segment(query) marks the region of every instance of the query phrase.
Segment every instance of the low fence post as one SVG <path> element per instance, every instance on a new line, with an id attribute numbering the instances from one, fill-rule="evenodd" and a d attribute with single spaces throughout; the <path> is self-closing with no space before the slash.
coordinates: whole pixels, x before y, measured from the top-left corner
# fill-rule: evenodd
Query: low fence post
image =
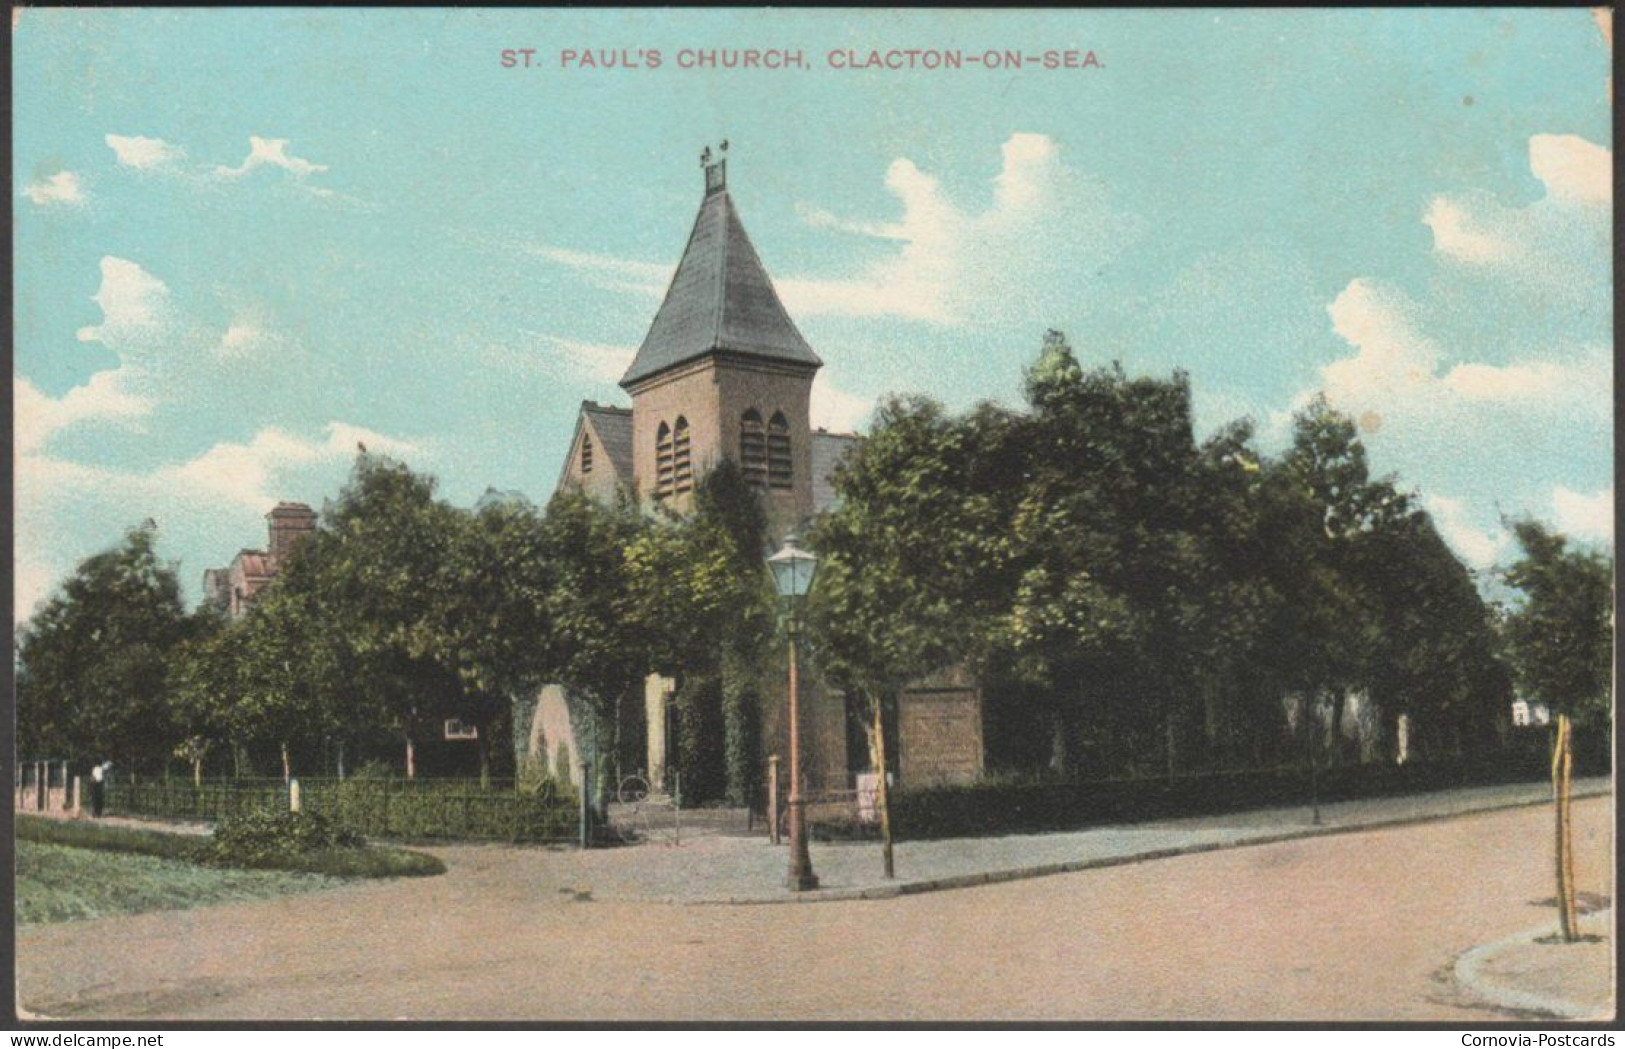
<path id="1" fill-rule="evenodd" d="M 588 799 L 589 785 L 589 772 L 587 764 L 583 761 L 580 765 L 579 847 L 584 850 L 590 847 L 590 811 Z"/>
<path id="2" fill-rule="evenodd" d="M 301 810 L 301 790 L 298 778 L 291 778 L 289 782 L 289 811 L 293 813 L 299 813 Z"/>
<path id="3" fill-rule="evenodd" d="M 82 779 L 78 776 L 74 776 L 72 782 L 72 806 L 70 811 L 77 815 L 81 814 L 82 810 Z"/>
<path id="4" fill-rule="evenodd" d="M 780 844 L 780 832 L 778 816 L 779 776 L 779 758 L 777 754 L 772 754 L 769 759 L 768 808 L 767 818 L 769 827 L 770 842 L 774 845 Z"/>

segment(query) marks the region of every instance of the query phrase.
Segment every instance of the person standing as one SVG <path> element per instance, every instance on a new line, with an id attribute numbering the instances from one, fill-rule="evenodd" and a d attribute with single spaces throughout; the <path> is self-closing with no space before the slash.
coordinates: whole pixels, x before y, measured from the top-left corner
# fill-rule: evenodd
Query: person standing
<path id="1" fill-rule="evenodd" d="M 103 814 L 105 802 L 106 782 L 106 774 L 111 762 L 105 762 L 95 765 L 91 772 L 91 808 L 93 817 L 100 818 Z"/>

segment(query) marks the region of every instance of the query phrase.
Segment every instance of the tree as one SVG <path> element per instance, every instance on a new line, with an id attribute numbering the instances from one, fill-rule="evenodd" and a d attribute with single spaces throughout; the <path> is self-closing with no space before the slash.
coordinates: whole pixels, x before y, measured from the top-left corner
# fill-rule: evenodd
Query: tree
<path id="1" fill-rule="evenodd" d="M 435 498 L 436 480 L 386 456 L 362 452 L 337 500 L 326 508 L 317 532 L 303 540 L 275 589 L 302 593 L 301 615 L 309 625 L 323 624 L 313 637 L 336 646 L 332 663 L 354 684 L 348 701 L 369 714 L 370 723 L 388 726 L 405 743 L 408 776 L 415 775 L 415 739 L 425 726 L 460 712 L 457 670 L 446 661 L 444 639 L 437 630 L 448 579 L 455 575 L 447 567 L 459 538 L 455 511 Z"/>
<path id="2" fill-rule="evenodd" d="M 194 781 L 200 786 L 206 757 L 219 744 L 230 744 L 234 757 L 240 753 L 239 743 L 233 738 L 229 719 L 230 707 L 238 692 L 241 675 L 236 659 L 236 640 L 223 613 L 207 605 L 194 614 L 201 624 L 195 634 L 175 650 L 172 661 L 169 699 L 172 716 L 181 740 L 174 753 L 191 765 Z"/>
<path id="3" fill-rule="evenodd" d="M 565 688 L 580 755 L 592 774 L 594 807 L 601 811 L 607 798 L 605 776 L 610 769 L 615 733 L 653 663 L 655 645 L 645 629 L 627 553 L 648 526 L 631 504 L 602 507 L 577 490 L 565 489 L 553 497 L 544 516 L 540 548 L 551 573 L 544 606 L 549 676 Z"/>
<path id="4" fill-rule="evenodd" d="M 1552 769 L 1555 789 L 1557 897 L 1563 938 L 1574 941 L 1579 934 L 1575 897 L 1570 810 L 1574 725 L 1587 726 L 1606 734 L 1611 723 L 1612 563 L 1598 551 L 1571 549 L 1565 537 L 1526 517 L 1513 525 L 1523 556 L 1505 573 L 1508 582 L 1523 592 L 1523 603 L 1508 618 L 1507 634 L 1518 679 L 1528 694 L 1558 712 Z"/>
<path id="5" fill-rule="evenodd" d="M 500 719 L 511 714 L 515 695 L 540 687 L 549 664 L 543 640 L 547 634 L 546 610 L 552 583 L 543 519 L 534 506 L 524 499 L 486 499 L 472 513 L 444 508 L 437 514 L 451 538 L 445 560 L 437 566 L 432 583 L 435 597 L 416 650 L 446 670 L 458 685 L 452 703 L 457 716 L 477 725 L 481 783 L 488 783 L 491 771 L 491 742 Z"/>
<path id="6" fill-rule="evenodd" d="M 1180 372 L 1169 380 L 1127 377 L 1119 364 L 1084 371 L 1059 333 L 1050 333 L 1042 356 L 1026 377 L 1030 412 L 1017 426 L 1028 453 L 1018 503 L 1009 525 L 1012 562 L 1020 568 L 1013 596 L 997 630 L 1015 673 L 1052 698 L 1053 766 L 1067 771 L 1086 761 L 1101 770 L 1134 770 L 1160 752 L 1164 767 L 1173 768 L 1184 697 L 1199 694 L 1221 616 L 1210 614 L 1217 568 L 1206 538 L 1199 455 L 1191 432 L 1189 380 Z"/>
<path id="7" fill-rule="evenodd" d="M 1523 555 L 1505 573 L 1505 581 L 1522 592 L 1522 601 L 1507 617 L 1507 638 L 1518 683 L 1526 695 L 1574 718 L 1582 727 L 1606 730 L 1611 720 L 1613 619 L 1612 560 L 1600 551 L 1574 547 L 1566 537 L 1529 518 L 1511 524 Z"/>
<path id="8" fill-rule="evenodd" d="M 149 523 L 129 531 L 120 546 L 84 560 L 19 633 L 17 667 L 19 749 L 21 753 L 66 758 L 78 763 L 107 759 L 130 769 L 161 767 L 176 742 L 166 694 L 170 657 L 192 628 L 181 601 L 175 569 L 158 559 L 156 527 Z"/>
<path id="9" fill-rule="evenodd" d="M 873 767 L 877 775 L 885 874 L 894 875 L 885 723 L 906 684 L 965 658 L 974 660 L 985 635 L 987 600 L 999 591 L 992 583 L 1004 561 L 1001 494 L 1008 481 L 1000 472 L 999 437 L 1009 426 L 1005 414 L 986 406 L 964 419 L 951 418 L 935 401 L 917 398 L 888 400 L 878 408 L 871 434 L 838 469 L 835 481 L 840 503 L 818 520 L 809 541 L 821 560 L 810 597 L 809 617 L 815 660 L 823 675 L 862 705 Z"/>

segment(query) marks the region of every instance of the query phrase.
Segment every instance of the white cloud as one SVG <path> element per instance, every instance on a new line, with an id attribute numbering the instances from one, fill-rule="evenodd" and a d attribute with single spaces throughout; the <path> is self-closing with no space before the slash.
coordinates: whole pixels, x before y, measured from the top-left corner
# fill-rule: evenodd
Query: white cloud
<path id="1" fill-rule="evenodd" d="M 502 343 L 486 347 L 481 356 L 484 363 L 509 370 L 555 376 L 562 371 L 584 378 L 607 383 L 618 383 L 635 356 L 635 347 L 575 340 L 535 331 L 521 330 L 521 334 L 543 344 L 542 349 L 535 346 L 514 347 Z"/>
<path id="2" fill-rule="evenodd" d="M 1501 365 L 1465 361 L 1442 371 L 1443 351 L 1418 325 L 1419 304 L 1364 278 L 1353 280 L 1327 309 L 1336 332 L 1357 352 L 1321 369 L 1322 387 L 1331 403 L 1354 415 L 1377 411 L 1386 416 L 1429 416 L 1474 405 L 1534 409 L 1554 415 L 1578 411 L 1593 417 L 1611 412 L 1611 357 L 1604 346 Z"/>
<path id="3" fill-rule="evenodd" d="M 239 177 L 261 167 L 275 167 L 289 172 L 301 179 L 309 175 L 327 171 L 328 167 L 293 155 L 288 151 L 289 139 L 271 139 L 250 135 L 250 152 L 241 165 L 234 168 L 222 165 L 216 167 L 215 173 L 223 177 Z"/>
<path id="4" fill-rule="evenodd" d="M 200 492 L 253 509 L 268 510 L 277 500 L 274 479 L 287 471 L 315 464 L 343 462 L 353 458 L 362 442 L 369 451 L 401 456 L 416 450 L 414 444 L 346 423 L 333 422 L 324 427 L 325 438 L 316 441 L 276 427 L 266 427 L 245 443 L 221 442 L 189 462 L 161 468 L 150 476 L 150 482 L 161 490 L 172 488 Z"/>
<path id="5" fill-rule="evenodd" d="M 103 323 L 99 326 L 81 328 L 76 335 L 80 341 L 110 343 L 151 332 L 159 326 L 165 316 L 169 294 L 167 286 L 136 263 L 112 256 L 104 256 L 100 262 L 101 284 L 93 299 L 102 309 Z"/>
<path id="6" fill-rule="evenodd" d="M 1487 568 L 1495 564 L 1508 545 L 1508 537 L 1501 529 L 1485 530 L 1475 525 L 1462 500 L 1435 494 L 1423 496 L 1422 500 L 1440 533 L 1450 546 L 1474 568 Z"/>
<path id="7" fill-rule="evenodd" d="M 884 183 L 903 208 L 900 220 L 889 223 L 845 219 L 809 204 L 798 207 L 805 222 L 816 228 L 859 234 L 895 244 L 889 255 L 859 265 L 850 275 L 832 277 L 794 276 L 777 282 L 789 311 L 800 316 L 894 317 L 939 325 L 959 324 L 1011 313 L 1037 314 L 1060 286 L 1080 272 L 1088 272 L 1138 232 L 1138 222 L 1108 210 L 1101 187 L 1086 184 L 1062 162 L 1059 144 L 1043 134 L 1017 133 L 1003 143 L 1001 172 L 994 178 L 991 204 L 977 212 L 949 198 L 938 179 L 904 157 L 893 160 Z"/>
<path id="8" fill-rule="evenodd" d="M 277 345 L 280 341 L 277 336 L 266 331 L 255 323 L 240 321 L 229 326 L 222 336 L 214 351 L 219 357 L 227 359 L 243 359 L 264 351 Z"/>
<path id="9" fill-rule="evenodd" d="M 119 165 L 139 170 L 154 170 L 170 166 L 184 155 L 183 151 L 162 139 L 142 136 L 124 136 L 107 134 L 104 141 L 114 152 Z"/>
<path id="10" fill-rule="evenodd" d="M 1557 529 L 1575 538 L 1613 542 L 1615 531 L 1614 491 L 1612 487 L 1590 494 L 1577 492 L 1563 486 L 1557 486 L 1552 492 L 1552 505 Z"/>
<path id="11" fill-rule="evenodd" d="M 124 373 L 117 368 L 95 373 L 88 382 L 71 389 L 60 398 L 51 398 L 40 391 L 26 378 L 17 375 L 14 380 L 14 452 L 18 457 L 40 451 L 54 434 L 82 422 L 111 420 L 125 422 L 143 418 L 150 414 L 154 402 L 125 388 Z"/>
<path id="12" fill-rule="evenodd" d="M 1442 195 L 1432 201 L 1423 221 L 1433 231 L 1435 250 L 1467 262 L 1478 263 L 1504 262 L 1511 258 L 1515 248 L 1503 235 L 1478 227 L 1478 216 L 1458 202 Z"/>
<path id="13" fill-rule="evenodd" d="M 1556 199 L 1586 204 L 1612 204 L 1612 151 L 1576 135 L 1537 134 L 1530 139 L 1530 162 L 1532 171 L 1546 186 L 1548 195 Z"/>
<path id="14" fill-rule="evenodd" d="M 33 203 L 41 206 L 58 205 L 78 206 L 86 202 L 86 196 L 80 176 L 72 171 L 62 171 L 26 186 L 22 192 Z"/>
<path id="15" fill-rule="evenodd" d="M 522 251 L 582 272 L 592 284 L 602 288 L 658 298 L 665 294 L 674 270 L 674 264 L 663 264 L 579 251 L 543 244 L 522 245 Z"/>
<path id="16" fill-rule="evenodd" d="M 1612 151 L 1577 136 L 1540 134 L 1528 140 L 1530 171 L 1544 184 L 1546 195 L 1524 207 L 1509 207 L 1487 194 L 1475 192 L 1434 197 L 1422 219 L 1433 233 L 1435 251 L 1452 260 L 1538 288 L 1567 301 L 1605 276 L 1611 241 Z"/>
<path id="17" fill-rule="evenodd" d="M 815 380 L 811 394 L 810 414 L 812 426 L 839 432 L 856 431 L 865 424 L 873 408 L 872 402 L 865 398 L 837 388 L 820 373 Z"/>

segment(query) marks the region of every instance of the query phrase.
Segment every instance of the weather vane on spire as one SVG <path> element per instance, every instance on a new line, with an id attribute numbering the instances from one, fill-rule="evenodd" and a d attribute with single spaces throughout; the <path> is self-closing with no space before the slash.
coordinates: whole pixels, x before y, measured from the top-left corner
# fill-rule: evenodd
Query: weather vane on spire
<path id="1" fill-rule="evenodd" d="M 717 192 L 725 188 L 726 178 L 726 154 L 729 147 L 728 139 L 723 139 L 719 145 L 719 157 L 713 161 L 713 154 L 709 144 L 704 148 L 700 157 L 706 180 L 706 194 Z"/>

